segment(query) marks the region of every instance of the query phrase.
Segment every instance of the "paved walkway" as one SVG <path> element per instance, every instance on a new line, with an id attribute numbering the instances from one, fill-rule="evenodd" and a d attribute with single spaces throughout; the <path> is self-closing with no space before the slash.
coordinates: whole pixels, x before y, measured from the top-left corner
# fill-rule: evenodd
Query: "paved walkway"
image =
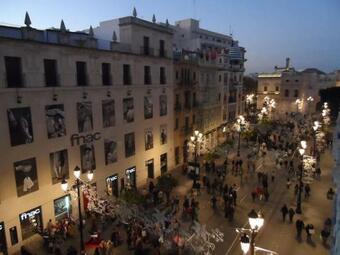
<path id="1" fill-rule="evenodd" d="M 258 236 L 256 241 L 256 245 L 268 249 L 273 250 L 283 255 L 319 255 L 328 254 L 329 250 L 321 244 L 319 236 L 325 218 L 331 216 L 332 208 L 331 210 L 332 202 L 326 199 L 326 193 L 331 184 L 331 179 L 332 159 L 328 151 L 321 159 L 322 176 L 321 181 L 315 181 L 311 186 L 312 191 L 309 201 L 303 201 L 303 213 L 302 217 L 305 223 L 313 223 L 316 229 L 316 234 L 313 236 L 314 244 L 308 244 L 305 240 L 305 236 L 300 244 L 295 238 L 295 224 L 282 223 L 280 209 L 284 202 L 295 209 L 296 205 L 293 190 L 295 184 L 293 183 L 289 192 L 286 188 L 286 177 L 283 170 L 277 171 L 277 175 L 274 183 L 269 180 L 269 187 L 270 197 L 268 202 L 260 201 L 253 202 L 251 198 L 251 192 L 257 184 L 257 179 L 256 175 L 250 176 L 244 179 L 242 185 L 239 177 L 229 175 L 225 178 L 228 185 L 236 184 L 240 187 L 238 191 L 238 203 L 236 207 L 234 221 L 230 222 L 224 218 L 223 203 L 218 204 L 218 211 L 211 208 L 210 197 L 204 189 L 198 199 L 200 205 L 199 216 L 199 221 L 203 224 L 207 224 L 207 230 L 218 227 L 224 234 L 224 242 L 216 244 L 215 255 L 242 255 L 239 243 L 239 238 L 235 231 L 235 227 L 245 227 L 247 224 L 247 214 L 252 208 L 263 211 L 265 218 L 265 224 Z M 192 180 L 182 175 L 181 170 L 178 169 L 172 174 L 179 179 L 179 184 L 173 192 L 181 197 L 189 193 L 192 187 Z M 274 168 L 274 162 L 272 153 L 268 153 L 266 160 L 262 170 L 269 172 Z M 116 249 L 116 254 L 134 254 L 128 250 L 125 244 Z M 75 238 L 62 245 L 65 249 L 69 244 L 78 245 L 79 241 Z M 107 225 L 103 234 L 104 238 L 109 238 L 111 227 Z M 47 254 L 40 246 L 35 247 L 36 254 Z M 242 148 L 241 154 L 244 158 L 247 154 L 247 148 Z M 218 159 L 216 165 L 222 165 L 223 159 Z M 246 160 L 244 160 L 244 168 L 246 168 Z M 235 155 L 230 153 L 229 158 Z"/>

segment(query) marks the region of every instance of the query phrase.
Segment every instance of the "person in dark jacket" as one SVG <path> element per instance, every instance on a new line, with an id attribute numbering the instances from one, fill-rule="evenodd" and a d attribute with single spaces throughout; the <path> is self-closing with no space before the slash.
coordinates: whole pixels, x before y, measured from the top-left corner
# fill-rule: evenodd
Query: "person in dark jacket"
<path id="1" fill-rule="evenodd" d="M 301 239 L 302 230 L 304 229 L 304 225 L 305 225 L 303 221 L 300 219 L 299 218 L 296 222 L 297 238 L 300 239 Z"/>
<path id="2" fill-rule="evenodd" d="M 281 209 L 282 216 L 283 222 L 285 222 L 286 216 L 288 212 L 288 209 L 286 204 L 285 203 Z"/>
<path id="3" fill-rule="evenodd" d="M 295 214 L 295 210 L 292 208 L 290 208 L 288 212 L 289 216 L 290 223 L 294 222 L 293 221 L 293 218 Z"/>

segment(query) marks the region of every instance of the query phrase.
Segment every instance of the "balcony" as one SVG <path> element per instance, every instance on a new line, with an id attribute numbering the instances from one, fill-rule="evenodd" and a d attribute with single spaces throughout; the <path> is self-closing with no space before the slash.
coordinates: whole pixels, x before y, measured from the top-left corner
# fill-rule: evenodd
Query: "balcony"
<path id="1" fill-rule="evenodd" d="M 159 52 L 158 56 L 161 57 L 166 58 L 167 56 L 168 55 L 166 50 L 162 49 L 160 49 Z"/>
<path id="2" fill-rule="evenodd" d="M 174 109 L 175 112 L 181 112 L 182 107 L 180 103 L 176 103 Z"/>
<path id="3" fill-rule="evenodd" d="M 180 79 L 177 83 L 178 86 L 182 86 L 189 87 L 196 85 L 198 82 L 195 80 L 190 79 L 188 80 Z"/>
<path id="4" fill-rule="evenodd" d="M 141 55 L 150 56 L 154 56 L 154 49 L 149 47 L 142 46 L 140 49 L 140 53 Z"/>

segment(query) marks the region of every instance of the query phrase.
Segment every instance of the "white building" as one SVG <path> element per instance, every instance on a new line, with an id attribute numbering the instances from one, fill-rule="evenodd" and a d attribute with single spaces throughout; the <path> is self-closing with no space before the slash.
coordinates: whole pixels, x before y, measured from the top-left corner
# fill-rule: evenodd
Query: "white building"
<path id="1" fill-rule="evenodd" d="M 276 101 L 278 106 L 275 111 L 280 115 L 284 115 L 285 113 L 296 112 L 300 112 L 304 114 L 311 113 L 311 114 L 315 112 L 317 103 L 320 101 L 319 90 L 335 86 L 335 80 L 334 75 L 328 74 L 314 68 L 308 68 L 302 71 L 298 71 L 291 67 L 289 58 L 286 58 L 286 67 L 275 67 L 275 71 L 271 73 L 262 73 L 258 75 L 258 88 L 257 93 L 258 97 L 257 102 L 257 107 L 262 108 L 265 96 L 268 96 Z"/>
<path id="2" fill-rule="evenodd" d="M 61 190 L 60 183 L 63 178 L 68 178 L 69 184 L 74 181 L 73 170 L 78 165 L 82 170 L 84 179 L 87 171 L 94 170 L 94 178 L 92 182 L 96 186 L 100 196 L 107 194 L 116 196 L 124 185 L 139 186 L 167 171 L 174 168 L 173 129 L 173 65 L 171 52 L 173 32 L 171 28 L 134 17 L 125 17 L 115 21 L 115 26 L 111 30 L 111 37 L 102 38 L 98 28 L 90 29 L 88 33 L 67 31 L 63 22 L 60 29 L 37 30 L 29 26 L 29 21 L 26 27 L 14 27 L 0 26 L 0 118 L 3 120 L 0 125 L 0 174 L 0 245 L 11 254 L 15 254 L 23 244 L 27 244 L 36 238 L 35 231 L 37 227 L 45 227 L 49 219 L 56 220 L 64 215 L 71 214 L 78 218 L 77 205 Z"/>
<path id="3" fill-rule="evenodd" d="M 335 159 L 335 163 L 333 171 L 333 179 L 336 186 L 336 193 L 334 197 L 334 215 L 333 219 L 332 246 L 331 253 L 332 255 L 336 255 L 340 253 L 340 111 L 338 114 L 333 140 L 333 158 Z"/>
<path id="4" fill-rule="evenodd" d="M 208 148 L 213 148 L 218 145 L 219 137 L 222 133 L 223 128 L 227 122 L 232 122 L 236 116 L 243 112 L 244 99 L 242 91 L 243 85 L 244 61 L 245 48 L 239 46 L 237 42 L 231 36 L 218 33 L 200 28 L 198 20 L 190 19 L 177 21 L 173 27 L 174 33 L 174 41 L 175 59 L 177 58 L 175 81 L 178 84 L 186 85 L 185 91 L 188 95 L 189 100 L 195 93 L 195 98 L 197 105 L 195 111 L 195 121 L 192 121 L 193 125 L 190 124 L 190 129 L 194 128 L 199 130 L 206 135 Z M 189 84 L 183 84 L 183 71 L 189 71 L 188 76 L 193 83 Z M 182 68 L 183 64 L 190 64 L 192 68 Z M 186 131 L 188 129 L 187 120 L 184 126 Z M 184 95 L 183 101 L 187 101 Z M 189 115 L 184 117 L 189 119 Z"/>

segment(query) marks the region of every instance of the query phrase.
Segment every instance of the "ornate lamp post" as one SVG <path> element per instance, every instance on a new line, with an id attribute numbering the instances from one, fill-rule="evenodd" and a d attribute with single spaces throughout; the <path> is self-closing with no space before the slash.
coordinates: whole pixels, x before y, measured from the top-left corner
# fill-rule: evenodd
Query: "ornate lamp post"
<path id="1" fill-rule="evenodd" d="M 310 96 L 307 98 L 308 110 L 310 116 L 312 112 L 311 110 L 311 107 L 314 100 L 314 98 Z"/>
<path id="2" fill-rule="evenodd" d="M 297 205 L 296 212 L 297 214 L 301 214 L 302 212 L 301 204 L 302 188 L 303 169 L 303 156 L 307 147 L 307 142 L 305 141 L 301 141 L 300 143 L 301 147 L 298 149 L 300 156 L 301 154 L 302 161 L 301 159 L 302 165 L 302 166 L 299 173 L 299 187 L 297 199 Z"/>
<path id="3" fill-rule="evenodd" d="M 244 254 L 248 254 L 249 251 L 251 255 L 255 255 L 255 251 L 258 250 L 264 251 L 273 254 L 277 254 L 276 252 L 265 249 L 258 247 L 255 246 L 255 239 L 259 231 L 263 225 L 264 224 L 264 220 L 261 214 L 256 212 L 253 208 L 248 215 L 248 222 L 250 226 L 250 229 L 242 228 L 238 228 L 235 230 L 239 233 L 242 233 L 240 240 L 241 250 L 242 250 Z"/>
<path id="4" fill-rule="evenodd" d="M 245 120 L 244 116 L 241 115 L 236 119 L 235 128 L 238 133 L 238 145 L 237 156 L 240 156 L 240 147 L 241 133 L 247 129 L 249 125 L 249 123 Z"/>
<path id="5" fill-rule="evenodd" d="M 314 131 L 313 142 L 313 155 L 316 159 L 316 138 L 317 132 L 320 126 L 320 125 L 319 121 L 314 121 L 314 123 L 313 127 L 312 127 Z"/>
<path id="6" fill-rule="evenodd" d="M 76 166 L 73 172 L 75 177 L 75 182 L 71 189 L 72 190 L 77 190 L 78 207 L 79 221 L 80 242 L 80 254 L 86 254 L 85 249 L 83 237 L 83 221 L 81 209 L 81 205 L 80 190 L 83 185 L 87 185 L 87 182 L 84 181 L 80 179 L 81 172 L 80 167 Z M 65 192 L 69 191 L 68 186 L 68 184 L 65 178 L 64 178 L 61 183 L 61 189 Z M 93 170 L 89 170 L 91 171 L 88 171 L 87 176 L 88 181 L 92 181 L 92 180 L 94 176 Z"/>
<path id="7" fill-rule="evenodd" d="M 254 99 L 255 95 L 253 94 L 249 94 L 247 95 L 246 96 L 246 112 L 248 117 L 249 115 L 249 111 L 251 108 L 254 102 Z"/>
<path id="8" fill-rule="evenodd" d="M 196 180 L 199 173 L 196 172 L 197 165 L 199 167 L 198 157 L 199 147 L 200 145 L 203 141 L 203 134 L 201 133 L 197 130 L 195 130 L 193 135 L 190 137 L 191 143 L 188 145 L 191 146 L 193 148 L 194 152 L 194 158 L 195 166 L 194 177 L 193 182 L 194 180 L 194 185 L 196 184 Z"/>

